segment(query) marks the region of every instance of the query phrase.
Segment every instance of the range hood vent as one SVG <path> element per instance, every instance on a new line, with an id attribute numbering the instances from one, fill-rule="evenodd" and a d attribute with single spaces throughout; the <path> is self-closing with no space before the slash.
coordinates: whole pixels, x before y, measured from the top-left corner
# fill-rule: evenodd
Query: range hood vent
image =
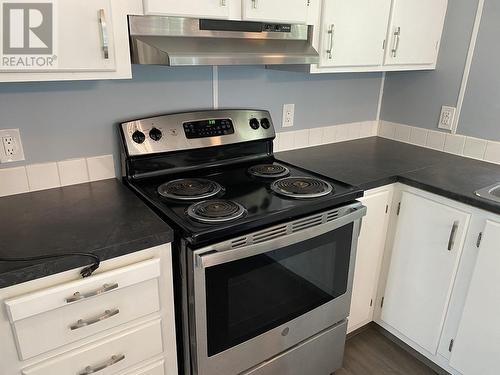
<path id="1" fill-rule="evenodd" d="M 146 16 L 129 16 L 129 29 L 131 41 L 132 57 L 132 63 L 177 66 L 216 65 L 271 65 L 294 64 L 314 64 L 319 62 L 318 52 L 311 46 L 312 34 L 312 26 L 289 24 L 277 24 L 254 22 L 210 20 L 172 17 Z"/>

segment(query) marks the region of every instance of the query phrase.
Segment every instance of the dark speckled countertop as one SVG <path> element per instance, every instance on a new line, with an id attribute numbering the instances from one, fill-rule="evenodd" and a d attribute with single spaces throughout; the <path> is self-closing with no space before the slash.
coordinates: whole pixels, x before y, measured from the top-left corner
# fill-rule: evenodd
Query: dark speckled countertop
<path id="1" fill-rule="evenodd" d="M 107 180 L 0 198 L 0 258 L 16 257 L 28 257 L 56 253 L 89 252 L 99 256 L 102 261 L 173 241 L 173 232 L 169 226 L 154 213 L 133 193 L 116 179 Z M 34 262 L 0 262 L 0 288 L 16 284 L 87 265 L 92 263 L 91 258 L 68 257 Z"/>
<path id="2" fill-rule="evenodd" d="M 358 140 L 277 153 L 277 159 L 311 170 L 322 175 L 354 185 L 366 190 L 386 185 L 395 182 L 399 182 L 453 199 L 500 215 L 500 205 L 478 197 L 473 193 L 477 190 L 500 182 L 500 165 L 492 164 L 377 137 L 372 137 Z"/>

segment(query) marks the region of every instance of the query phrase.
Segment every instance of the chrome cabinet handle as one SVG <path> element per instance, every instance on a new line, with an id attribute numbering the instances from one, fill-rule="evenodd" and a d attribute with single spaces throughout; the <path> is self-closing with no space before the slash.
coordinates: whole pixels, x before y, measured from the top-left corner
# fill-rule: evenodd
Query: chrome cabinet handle
<path id="1" fill-rule="evenodd" d="M 114 309 L 112 310 L 107 310 L 102 314 L 96 317 L 84 320 L 83 319 L 79 319 L 76 323 L 70 326 L 70 330 L 75 330 L 88 326 L 92 325 L 99 322 L 103 321 L 119 314 L 119 309 Z"/>
<path id="2" fill-rule="evenodd" d="M 252 0 L 252 7 L 253 9 L 257 9 L 258 5 L 257 0 Z"/>
<path id="3" fill-rule="evenodd" d="M 103 54 L 104 59 L 109 59 L 109 39 L 105 14 L 105 10 L 100 8 L 99 13 L 99 21 L 102 44 L 102 48 Z"/>
<path id="4" fill-rule="evenodd" d="M 327 32 L 329 35 L 329 46 L 327 50 L 326 51 L 328 55 L 328 58 L 331 59 L 333 58 L 333 41 L 335 29 L 335 24 L 331 24 Z"/>
<path id="5" fill-rule="evenodd" d="M 99 295 L 104 293 L 118 288 L 118 283 L 114 283 L 112 284 L 104 284 L 101 288 L 91 292 L 85 293 L 83 294 L 79 292 L 75 292 L 72 297 L 66 298 L 66 302 L 69 303 L 75 302 L 84 299 Z"/>
<path id="6" fill-rule="evenodd" d="M 100 364 L 93 366 L 87 366 L 83 371 L 78 373 L 78 375 L 87 375 L 92 374 L 98 372 L 115 364 L 125 359 L 125 355 L 124 354 L 120 354 L 118 355 L 114 355 L 108 360 Z"/>
<path id="7" fill-rule="evenodd" d="M 392 51 L 392 57 L 395 58 L 397 57 L 397 53 L 399 48 L 400 39 L 401 31 L 401 27 L 397 27 L 394 33 L 394 41 Z"/>
<path id="8" fill-rule="evenodd" d="M 226 7 L 227 5 L 227 1 L 225 0 L 220 0 L 220 6 L 222 7 Z"/>
<path id="9" fill-rule="evenodd" d="M 456 220 L 453 224 L 450 235 L 448 243 L 448 251 L 452 251 L 453 247 L 454 247 L 456 234 L 459 226 L 459 222 L 457 221 Z"/>

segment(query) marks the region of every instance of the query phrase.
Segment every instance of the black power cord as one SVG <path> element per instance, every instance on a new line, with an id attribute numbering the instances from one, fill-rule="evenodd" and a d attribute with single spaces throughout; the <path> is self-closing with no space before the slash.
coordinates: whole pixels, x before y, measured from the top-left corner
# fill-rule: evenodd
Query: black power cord
<path id="1" fill-rule="evenodd" d="M 92 275 L 94 271 L 98 269 L 100 265 L 100 258 L 93 254 L 89 253 L 85 253 L 75 252 L 77 253 L 57 254 L 49 254 L 41 256 L 30 257 L 16 258 L 4 258 L 0 257 L 0 262 L 23 262 L 44 260 L 49 259 L 69 257 L 85 257 L 95 259 L 93 264 L 82 269 L 80 273 L 83 278 L 86 278 Z"/>

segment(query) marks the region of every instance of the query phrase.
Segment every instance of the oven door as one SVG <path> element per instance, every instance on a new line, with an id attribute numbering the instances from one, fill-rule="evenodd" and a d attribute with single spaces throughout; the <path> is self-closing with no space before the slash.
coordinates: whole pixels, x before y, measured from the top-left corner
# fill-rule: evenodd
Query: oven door
<path id="1" fill-rule="evenodd" d="M 193 298 L 190 311 L 192 367 L 195 374 L 204 375 L 237 374 L 263 362 L 318 333 L 347 318 L 349 310 L 355 254 L 362 216 L 366 213 L 366 208 L 358 203 L 352 205 L 278 226 L 246 236 L 198 250 L 193 253 L 191 294 Z"/>

